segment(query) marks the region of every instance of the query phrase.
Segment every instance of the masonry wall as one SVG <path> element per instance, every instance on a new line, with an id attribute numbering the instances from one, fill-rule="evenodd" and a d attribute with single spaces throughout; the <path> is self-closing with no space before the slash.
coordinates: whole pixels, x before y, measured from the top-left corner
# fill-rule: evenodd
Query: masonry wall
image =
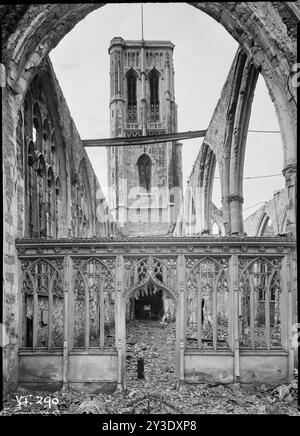
<path id="1" fill-rule="evenodd" d="M 3 369 L 4 394 L 12 390 L 16 387 L 18 379 L 18 351 L 20 338 L 18 332 L 19 325 L 22 321 L 19 312 L 19 297 L 18 292 L 20 276 L 19 265 L 15 249 L 15 239 L 26 236 L 26 206 L 25 161 L 27 154 L 26 150 L 28 139 L 24 133 L 24 102 L 19 107 L 17 98 L 9 88 L 2 88 L 3 123 L 3 172 L 4 176 L 3 227 L 3 301 L 4 305 L 3 322 L 4 326 Z M 56 145 L 61 151 L 60 156 L 64 156 L 64 170 L 60 178 L 63 185 L 60 209 L 58 237 L 68 238 L 79 237 L 107 237 L 118 232 L 118 226 L 113 219 L 109 211 L 107 203 L 84 148 L 49 59 L 46 58 L 35 77 L 43 78 L 42 83 L 44 99 L 40 102 L 42 115 L 48 113 L 52 120 L 57 140 Z M 86 219 L 85 228 L 79 221 L 75 212 L 78 201 L 77 195 L 79 187 L 84 187 L 82 194 L 82 200 L 86 207 Z M 61 307 L 56 307 L 59 312 Z M 40 341 L 46 340 L 41 337 Z"/>

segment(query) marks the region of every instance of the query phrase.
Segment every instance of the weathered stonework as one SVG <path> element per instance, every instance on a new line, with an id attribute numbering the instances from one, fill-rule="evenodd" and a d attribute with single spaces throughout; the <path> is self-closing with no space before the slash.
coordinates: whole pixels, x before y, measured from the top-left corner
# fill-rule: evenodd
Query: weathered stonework
<path id="1" fill-rule="evenodd" d="M 173 56 L 174 45 L 169 41 L 126 41 L 119 37 L 112 39 L 109 49 L 110 57 L 110 124 L 112 137 L 125 136 L 154 135 L 177 132 L 177 106 L 175 102 Z M 176 219 L 181 203 L 182 179 L 182 170 L 181 143 L 169 142 L 143 146 L 110 147 L 107 151 L 108 161 L 108 171 L 109 201 L 112 212 L 121 224 L 123 233 L 131 236 L 153 234 L 166 234 Z M 147 174 L 147 187 L 141 180 L 140 165 L 148 167 Z"/>
<path id="2" fill-rule="evenodd" d="M 184 253 L 186 249 L 182 244 L 193 248 L 187 252 L 204 256 L 224 255 L 232 257 L 232 270 L 235 275 L 238 268 L 235 257 L 240 253 L 264 256 L 285 256 L 287 252 L 274 249 L 283 246 L 281 240 L 263 241 L 253 250 L 257 240 L 238 241 L 232 245 L 232 239 L 227 239 L 211 244 L 211 237 L 202 239 L 203 245 L 199 244 L 199 238 L 176 243 L 160 240 L 159 247 L 149 247 L 147 241 L 139 240 L 131 246 L 127 241 L 119 246 L 110 244 L 109 236 L 118 234 L 118 227 L 111 217 L 109 210 L 86 155 L 47 56 L 51 49 L 83 18 L 103 4 L 35 4 L 29 5 L 1 5 L 0 9 L 3 37 L 3 62 L 6 72 L 6 86 L 2 91 L 3 146 L 4 228 L 4 323 L 9 340 L 3 351 L 4 393 L 16 388 L 19 374 L 19 360 L 29 356 L 18 356 L 19 344 L 18 330 L 20 326 L 18 288 L 19 278 L 19 263 L 14 243 L 16 237 L 24 236 L 28 223 L 25 216 L 26 208 L 24 179 L 22 175 L 26 161 L 24 129 L 24 101 L 35 77 L 47 74 L 52 88 L 44 91 L 48 102 L 52 104 L 61 147 L 66 151 L 65 181 L 67 185 L 64 196 L 67 213 L 62 217 L 61 236 L 67 238 L 79 236 L 107 238 L 107 244 L 101 248 L 102 256 L 115 255 L 121 252 L 144 256 L 159 253 L 163 255 Z M 235 61 L 236 70 L 232 69 L 224 88 L 202 148 L 193 169 L 190 186 L 200 186 L 202 190 L 194 205 L 190 197 L 182 214 L 181 226 L 188 219 L 187 227 L 191 226 L 194 207 L 201 216 L 196 221 L 196 234 L 209 233 L 212 179 L 216 162 L 221 167 L 224 231 L 225 235 L 237 235 L 243 233 L 240 201 L 242 197 L 241 174 L 237 171 L 243 150 L 243 138 L 232 133 L 241 131 L 247 127 L 257 70 L 263 75 L 276 109 L 284 146 L 284 174 L 286 178 L 287 197 L 286 230 L 295 233 L 296 141 L 296 88 L 292 83 L 292 68 L 296 61 L 296 25 L 299 20 L 299 8 L 297 2 L 200 2 L 191 5 L 208 14 L 223 25 L 242 47 Z M 282 368 L 288 352 L 291 363 L 292 354 L 288 344 L 290 337 L 290 323 L 296 320 L 292 307 L 296 308 L 296 257 L 290 253 L 292 258 L 286 263 L 283 278 L 287 276 L 288 283 L 282 282 L 286 293 L 286 329 L 285 346 L 286 354 L 271 359 L 269 370 L 275 366 Z M 184 341 L 182 330 L 177 342 L 181 374 L 181 380 L 188 379 L 195 370 L 197 375 L 211 372 L 212 365 L 206 360 L 202 368 L 196 352 L 184 356 Z M 109 376 L 114 383 L 118 359 L 118 384 L 122 384 L 122 354 L 124 346 L 122 325 L 116 325 L 117 351 L 108 356 L 111 363 Z M 52 247 L 51 255 L 79 255 L 78 239 L 71 247 Z M 76 213 L 76 185 L 84 199 L 80 206 L 86 218 L 84 232 Z M 236 114 L 235 109 L 241 91 L 247 92 L 242 114 Z M 35 253 L 32 239 L 23 253 L 39 257 L 45 250 L 41 246 Z M 122 261 L 119 257 L 116 289 L 122 292 Z M 95 378 L 106 361 L 104 356 L 98 356 L 94 368 Z M 173 104 L 170 117 L 166 119 L 167 127 L 174 125 L 175 108 Z M 94 243 L 88 246 L 85 257 L 100 248 Z M 253 380 L 256 371 L 247 368 L 245 380 Z M 84 358 L 73 356 L 77 363 L 79 368 L 85 368 Z M 180 304 L 179 325 L 183 326 L 184 304 Z M 121 292 L 117 292 L 116 311 L 121 311 Z M 241 356 L 240 365 L 246 367 L 250 356 Z M 235 376 L 227 367 L 225 380 L 232 380 Z M 186 292 L 183 278 L 180 282 L 180 296 Z M 183 277 L 185 265 L 179 262 L 178 269 Z M 234 180 L 229 180 L 229 167 L 235 175 Z M 190 234 L 181 228 L 179 222 L 179 235 Z M 63 283 L 68 291 L 71 277 Z M 122 120 L 122 112 L 117 115 L 118 125 Z M 32 363 L 30 356 L 27 361 L 30 373 Z M 234 274 L 233 281 L 236 290 L 238 281 Z"/>
<path id="3" fill-rule="evenodd" d="M 3 102 L 5 106 L 3 114 L 4 156 L 3 165 L 5 198 L 4 205 L 4 298 L 6 309 L 4 313 L 4 323 L 9 339 L 4 356 L 4 391 L 11 390 L 17 380 L 18 362 L 16 356 L 19 345 L 18 331 L 19 317 L 18 307 L 20 303 L 18 296 L 19 271 L 14 245 L 16 237 L 21 238 L 25 236 L 28 226 L 26 222 L 26 198 L 28 194 L 25 184 L 25 169 L 28 141 L 24 132 L 28 125 L 28 121 L 23 122 L 25 113 L 23 105 L 18 111 L 14 113 L 15 101 L 7 88 L 3 90 Z M 66 196 L 65 204 L 72 202 L 77 205 L 76 186 L 69 181 L 72 174 L 79 174 L 78 181 L 89 187 L 85 190 L 86 202 L 91 206 L 86 210 L 89 227 L 86 234 L 77 225 L 76 234 L 72 233 L 71 214 L 64 206 L 62 212 L 68 212 L 61 219 L 62 224 L 59 228 L 61 235 L 66 237 L 74 236 L 83 237 L 87 235 L 94 236 L 107 236 L 117 232 L 117 225 L 111 217 L 107 204 L 74 124 L 49 60 L 46 59 L 36 77 L 43 77 L 43 74 L 48 74 L 47 86 L 52 86 L 52 91 L 48 95 L 47 105 L 56 110 L 52 115 L 55 123 L 61 137 L 60 146 L 64 148 L 65 157 L 68 155 L 65 174 L 66 188 L 64 192 Z M 47 108 L 44 102 L 39 102 L 43 116 L 47 117 Z M 58 313 L 62 314 L 62 306 Z M 47 96 L 48 90 L 44 90 Z M 40 342 L 45 340 L 39 338 Z M 9 361 L 14 358 L 14 362 Z"/>

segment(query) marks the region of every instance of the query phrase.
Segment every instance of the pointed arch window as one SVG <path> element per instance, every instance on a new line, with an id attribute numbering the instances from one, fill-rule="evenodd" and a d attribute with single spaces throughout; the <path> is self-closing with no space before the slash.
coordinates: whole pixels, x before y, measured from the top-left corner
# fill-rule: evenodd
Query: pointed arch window
<path id="1" fill-rule="evenodd" d="M 28 218 L 27 222 L 28 226 L 28 236 L 33 237 L 37 236 L 36 231 L 37 233 L 36 209 L 37 205 L 36 199 L 37 193 L 37 174 L 34 169 L 35 161 L 35 150 L 33 141 L 30 141 L 28 146 L 27 155 L 27 181 L 28 203 Z"/>
<path id="2" fill-rule="evenodd" d="M 61 214 L 60 209 L 60 200 L 61 186 L 60 179 L 61 178 L 57 177 L 55 183 L 55 234 L 57 238 L 59 235 L 59 218 Z"/>
<path id="3" fill-rule="evenodd" d="M 35 144 L 35 148 L 41 152 L 42 152 L 42 118 L 40 108 L 38 103 L 35 103 L 33 107 L 33 114 L 32 133 L 32 137 Z"/>
<path id="4" fill-rule="evenodd" d="M 39 233 L 39 237 L 47 237 L 46 209 L 46 166 L 44 158 L 40 152 L 37 162 L 37 167 L 36 171 L 38 176 L 37 179 L 38 201 L 39 208 L 38 211 Z"/>
<path id="5" fill-rule="evenodd" d="M 54 227 L 55 223 L 55 211 L 54 192 L 55 188 L 54 181 L 54 174 L 51 166 L 48 167 L 47 176 L 46 201 L 46 232 L 47 236 L 53 237 L 55 235 L 55 231 Z"/>
<path id="6" fill-rule="evenodd" d="M 128 118 L 128 122 L 133 123 L 137 122 L 137 97 L 136 92 L 137 78 L 136 74 L 132 68 L 128 73 L 127 76 L 127 92 Z"/>
<path id="7" fill-rule="evenodd" d="M 159 121 L 159 72 L 154 68 L 149 74 L 150 97 L 150 121 L 153 122 Z"/>
<path id="8" fill-rule="evenodd" d="M 152 167 L 151 158 L 146 154 L 142 154 L 144 155 L 141 155 L 137 162 L 138 171 L 139 179 L 139 186 L 143 188 L 148 192 L 150 192 L 151 188 L 151 165 Z"/>
<path id="9" fill-rule="evenodd" d="M 23 124 L 20 116 L 18 125 L 22 127 L 22 132 L 17 131 L 24 139 L 24 171 L 26 191 L 25 204 L 25 236 L 32 238 L 53 238 L 57 237 L 58 226 L 58 221 L 61 211 L 56 204 L 60 202 L 59 193 L 64 192 L 56 183 L 57 179 L 60 175 L 61 170 L 64 171 L 64 157 L 60 148 L 57 148 L 57 135 L 55 131 L 56 125 L 53 124 L 53 120 L 47 97 L 48 91 L 43 87 L 46 82 L 46 75 L 40 80 L 34 79 L 25 97 L 24 106 Z"/>

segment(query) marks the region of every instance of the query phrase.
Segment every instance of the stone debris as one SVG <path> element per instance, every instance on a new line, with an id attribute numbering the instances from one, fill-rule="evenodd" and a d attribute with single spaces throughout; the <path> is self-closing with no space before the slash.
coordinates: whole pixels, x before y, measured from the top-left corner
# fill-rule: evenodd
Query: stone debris
<path id="1" fill-rule="evenodd" d="M 193 384 L 185 384 L 179 390 L 176 382 L 175 363 L 175 323 L 170 323 L 162 328 L 159 322 L 134 320 L 127 325 L 127 352 L 131 359 L 126 359 L 127 373 L 127 385 L 124 391 L 117 390 L 111 394 L 93 394 L 74 391 L 66 392 L 60 391 L 51 393 L 47 392 L 30 392 L 20 388 L 4 401 L 2 415 L 26 414 L 30 413 L 45 414 L 126 414 L 190 414 L 280 414 L 298 416 L 297 401 L 298 388 L 297 379 L 298 374 L 295 372 L 295 378 L 291 383 L 278 386 L 270 386 L 266 384 L 256 385 L 248 385 L 236 383 L 227 385 Z M 19 408 L 16 396 L 31 394 L 59 399 L 57 406 L 49 408 L 45 405 L 32 404 Z M 137 379 L 137 357 L 143 357 L 145 366 L 145 379 Z"/>

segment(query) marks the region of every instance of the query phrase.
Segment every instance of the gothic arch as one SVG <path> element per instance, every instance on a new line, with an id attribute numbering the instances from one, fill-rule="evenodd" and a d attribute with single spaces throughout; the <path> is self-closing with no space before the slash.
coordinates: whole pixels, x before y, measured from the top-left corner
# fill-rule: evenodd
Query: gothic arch
<path id="1" fill-rule="evenodd" d="M 198 182 L 199 190 L 199 202 L 197 218 L 197 227 L 200 233 L 204 231 L 205 232 L 209 232 L 211 229 L 211 223 L 210 216 L 211 218 L 210 205 L 211 205 L 215 171 L 216 161 L 216 157 L 214 152 L 209 145 L 203 140 L 200 151 L 200 165 Z"/>
<path id="2" fill-rule="evenodd" d="M 203 332 L 211 345 L 205 344 L 209 347 L 216 349 L 224 347 L 229 349 L 231 342 L 231 336 L 230 304 L 229 291 L 230 288 L 228 270 L 228 262 L 226 258 L 215 259 L 207 256 L 202 258 L 187 259 L 187 266 L 188 270 L 186 278 L 187 293 L 186 291 L 187 321 L 188 329 L 193 339 L 192 344 L 187 337 L 188 346 L 195 347 L 194 339 L 196 340 L 199 348 L 203 348 Z"/>
<path id="3" fill-rule="evenodd" d="M 125 276 L 125 290 L 122 296 L 127 300 L 135 291 L 144 287 L 150 282 L 156 287 L 167 291 L 173 298 L 176 304 L 178 303 L 178 295 L 176 285 L 176 275 L 164 260 L 149 256 L 149 257 L 136 260 L 127 272 Z"/>
<path id="4" fill-rule="evenodd" d="M 240 261 L 240 279 L 244 274 L 248 274 L 248 270 L 250 270 L 253 265 L 257 262 L 264 262 L 269 268 L 272 271 L 272 275 L 274 270 L 279 270 L 281 266 L 281 262 L 279 258 L 272 259 L 272 260 L 262 256 L 258 257 L 252 258 L 249 259 Z"/>
<path id="5" fill-rule="evenodd" d="M 195 200 L 197 200 L 197 199 L 193 197 L 196 196 L 197 192 L 192 187 L 188 186 L 187 189 L 185 198 L 184 202 L 183 225 L 183 235 L 190 235 L 195 234 L 197 221 L 196 216 Z"/>
<path id="6" fill-rule="evenodd" d="M 144 153 L 140 155 L 138 159 L 136 164 L 138 172 L 138 176 L 139 186 L 145 189 L 147 193 L 151 191 L 152 177 L 152 162 L 151 158 L 148 154 Z"/>
<path id="7" fill-rule="evenodd" d="M 147 77 L 148 85 L 148 90 L 150 98 L 150 122 L 156 122 L 160 120 L 160 98 L 161 76 L 160 72 L 155 68 L 157 67 L 153 67 L 148 73 Z"/>
<path id="8" fill-rule="evenodd" d="M 19 310 L 20 321 L 19 328 L 19 340 L 20 346 L 30 347 L 34 350 L 37 346 L 47 347 L 49 351 L 53 347 L 63 347 L 63 326 L 53 314 L 54 308 L 62 312 L 63 308 L 64 293 L 63 288 L 63 259 L 52 259 L 40 258 L 35 260 L 29 259 L 25 259 L 21 260 L 22 272 L 20 279 L 19 298 L 20 303 Z M 48 310 L 48 326 L 38 322 L 39 315 L 41 317 L 44 309 Z"/>
<path id="9" fill-rule="evenodd" d="M 127 98 L 127 111 L 128 117 L 127 121 L 131 123 L 134 123 L 138 121 L 137 98 L 137 86 L 138 74 L 135 69 L 131 68 L 126 72 L 125 77 L 125 94 Z"/>
<path id="10" fill-rule="evenodd" d="M 221 98 L 218 103 L 202 145 L 197 160 L 197 166 L 192 169 L 198 176 L 197 182 L 200 189 L 200 200 L 202 215 L 200 220 L 202 231 L 209 232 L 211 225 L 211 217 L 210 208 L 216 163 L 218 163 L 220 173 L 223 216 L 226 235 L 235 234 L 243 234 L 243 218 L 242 214 L 243 192 L 243 174 L 246 140 L 254 92 L 259 72 L 243 49 L 239 48 L 234 60 L 226 82 L 223 88 Z"/>
<path id="11" fill-rule="evenodd" d="M 192 6 L 208 14 L 225 28 L 253 59 L 254 64 L 261 69 L 270 93 L 273 97 L 285 146 L 288 154 L 285 165 L 295 164 L 296 136 L 296 88 L 288 90 L 291 67 L 296 61 L 296 54 L 295 29 L 299 15 L 298 6 L 288 4 L 276 5 L 270 2 L 255 3 L 245 2 L 236 4 L 212 2 L 195 3 Z M 19 94 L 20 104 L 35 69 L 43 59 L 76 24 L 92 11 L 104 5 L 88 4 L 60 5 L 56 4 L 49 7 L 42 5 L 31 5 L 23 12 L 18 25 L 23 27 L 23 31 L 11 34 L 5 28 L 6 34 L 3 43 L 4 62 L 7 69 L 8 84 Z M 280 62 L 274 64 L 273 59 L 279 55 L 278 41 L 280 41 Z M 58 24 L 53 27 L 53 22 Z"/>
<path id="12" fill-rule="evenodd" d="M 206 13 L 222 25 L 237 40 L 248 60 L 240 62 L 247 64 L 253 80 L 249 82 L 249 91 L 247 100 L 251 100 L 252 87 L 255 81 L 256 70 L 260 71 L 264 78 L 275 107 L 283 141 L 284 155 L 284 172 L 287 184 L 293 186 L 289 191 L 289 200 L 290 204 L 289 221 L 294 225 L 296 161 L 296 87 L 291 85 L 291 76 L 296 59 L 296 26 L 300 15 L 298 5 L 287 2 L 281 5 L 277 2 L 246 2 L 234 3 L 203 2 L 191 5 Z M 47 7 L 43 5 L 31 5 L 23 10 L 19 18 L 17 31 L 11 34 L 9 29 L 5 28 L 5 38 L 3 42 L 4 63 L 6 68 L 7 83 L 16 95 L 14 111 L 19 109 L 29 85 L 43 59 L 75 25 L 89 13 L 104 5 L 58 5 Z M 222 194 L 224 205 L 224 220 L 227 234 L 236 234 L 242 231 L 241 206 L 242 196 L 237 178 L 233 170 L 224 169 L 220 175 L 224 178 L 223 185 L 227 185 Z M 234 145 L 230 158 L 232 165 L 237 165 L 238 173 L 242 175 L 243 149 L 237 150 Z M 238 109 L 241 122 L 244 115 L 244 127 L 237 133 L 242 139 L 247 123 L 247 103 L 243 104 L 241 97 Z M 231 214 L 239 217 L 232 223 Z"/>
<path id="13" fill-rule="evenodd" d="M 93 204 L 91 191 L 92 192 L 89 180 L 88 173 L 87 162 L 85 157 L 83 157 L 80 162 L 77 173 L 80 179 L 78 180 L 82 195 L 82 188 L 85 192 L 84 203 L 83 207 L 86 209 L 85 213 L 89 216 L 91 225 L 88 229 L 86 229 L 90 237 L 94 234 L 95 220 L 95 205 Z"/>
<path id="14" fill-rule="evenodd" d="M 52 274 L 58 274 L 59 279 L 62 285 L 63 281 L 63 276 L 61 271 L 60 270 L 62 265 L 60 263 L 56 264 L 54 263 L 57 261 L 51 261 L 51 259 L 44 258 L 40 258 L 31 262 L 29 261 L 23 261 L 23 265 L 22 271 L 23 269 L 23 274 L 22 279 L 25 279 L 25 276 L 27 273 L 32 283 L 34 290 L 34 275 L 31 271 L 31 269 L 43 262 L 48 265 L 52 270 Z M 54 278 L 52 275 L 50 281 L 52 285 Z"/>
<path id="15" fill-rule="evenodd" d="M 73 263 L 74 271 L 72 284 L 74 296 L 73 313 L 74 321 L 71 328 L 72 328 L 74 336 L 72 348 L 78 348 L 100 347 L 101 350 L 108 345 L 105 333 L 105 325 L 114 321 L 115 314 L 114 311 L 114 297 L 115 287 L 114 276 L 108 261 L 93 256 L 85 259 L 74 259 Z"/>
<path id="16" fill-rule="evenodd" d="M 251 59 L 247 58 L 246 54 L 239 49 L 236 59 L 231 97 L 227 110 L 227 122 L 225 134 L 224 155 L 228 158 L 220 162 L 220 169 L 222 200 L 225 228 L 226 234 L 243 234 L 243 217 L 242 213 L 243 195 L 243 176 L 244 160 L 247 132 L 249 123 L 254 92 L 258 76 L 258 69 L 254 67 Z"/>
<path id="17" fill-rule="evenodd" d="M 45 236 L 50 237 L 58 237 L 63 235 L 64 212 L 59 203 L 67 201 L 67 181 L 65 151 L 61 138 L 59 122 L 56 113 L 55 96 L 49 74 L 42 69 L 34 78 L 26 94 L 23 107 L 24 117 L 24 145 L 24 154 L 25 172 L 24 176 L 25 190 L 25 222 L 26 234 L 35 237 Z M 58 192 L 55 192 L 54 181 L 57 176 L 63 181 Z M 34 138 L 34 129 L 37 133 Z"/>

